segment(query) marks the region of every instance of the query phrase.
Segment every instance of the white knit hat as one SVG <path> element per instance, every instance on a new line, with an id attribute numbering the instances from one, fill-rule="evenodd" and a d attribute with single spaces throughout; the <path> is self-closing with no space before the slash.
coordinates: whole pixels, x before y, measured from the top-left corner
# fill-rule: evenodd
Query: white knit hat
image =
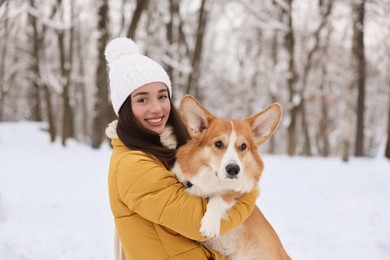
<path id="1" fill-rule="evenodd" d="M 168 75 L 164 69 L 158 63 L 143 55 L 141 55 L 138 47 L 130 38 L 120 37 L 109 42 L 105 50 L 105 55 L 109 68 L 109 79 L 110 83 L 112 106 L 117 116 L 119 111 L 119 110 L 130 94 L 135 90 L 149 83 L 158 82 L 164 83 L 167 87 L 170 95 L 172 95 L 171 83 Z"/>

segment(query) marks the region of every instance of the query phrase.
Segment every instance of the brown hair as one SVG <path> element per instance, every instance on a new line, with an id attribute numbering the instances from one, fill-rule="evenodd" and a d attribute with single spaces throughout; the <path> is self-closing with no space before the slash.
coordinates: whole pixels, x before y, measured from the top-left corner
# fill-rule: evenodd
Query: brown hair
<path id="1" fill-rule="evenodd" d="M 117 133 L 120 140 L 129 148 L 135 150 L 139 150 L 154 156 L 162 162 L 168 168 L 174 165 L 176 153 L 176 149 L 170 149 L 164 146 L 161 142 L 158 134 L 150 130 L 145 128 L 135 119 L 131 106 L 131 98 L 129 96 L 120 109 L 118 115 L 119 115 L 117 129 Z M 179 114 L 173 106 L 171 99 L 169 99 L 171 106 L 171 108 L 167 124 L 172 125 L 177 141 L 177 149 L 191 139 L 191 138 Z"/>

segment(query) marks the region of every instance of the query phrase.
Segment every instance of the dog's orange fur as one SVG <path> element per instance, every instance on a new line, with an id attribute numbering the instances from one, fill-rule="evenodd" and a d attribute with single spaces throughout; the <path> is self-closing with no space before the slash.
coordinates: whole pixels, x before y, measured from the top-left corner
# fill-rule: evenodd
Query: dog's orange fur
<path id="1" fill-rule="evenodd" d="M 261 112 L 254 115 L 243 121 L 226 119 L 215 117 L 205 109 L 192 96 L 186 96 L 182 99 L 180 108 L 183 120 L 193 139 L 179 149 L 177 153 L 177 161 L 180 173 L 173 171 L 180 178 L 191 181 L 203 169 L 211 168 L 209 162 L 219 162 L 226 150 L 216 148 L 214 144 L 219 140 L 227 144 L 233 129 L 237 137 L 235 147 L 239 160 L 244 167 L 245 174 L 256 187 L 264 167 L 263 163 L 258 152 L 258 146 L 267 141 L 277 127 L 281 117 L 280 105 L 274 105 Z M 206 244 L 223 254 L 227 254 L 230 259 L 254 259 L 270 259 L 281 260 L 290 259 L 274 229 L 266 219 L 259 208 L 255 207 L 250 217 L 239 227 L 220 237 L 209 240 Z M 220 195 L 225 202 L 234 202 L 243 192 L 228 189 Z M 268 133 L 264 133 L 259 129 L 253 129 L 267 124 L 269 128 Z M 240 143 L 248 144 L 248 149 L 244 152 L 238 150 Z M 199 119 L 194 119 L 194 114 L 200 114 Z M 237 252 L 230 252 L 232 245 Z M 254 122 L 261 119 L 261 124 Z M 261 117 L 267 112 L 267 116 Z"/>

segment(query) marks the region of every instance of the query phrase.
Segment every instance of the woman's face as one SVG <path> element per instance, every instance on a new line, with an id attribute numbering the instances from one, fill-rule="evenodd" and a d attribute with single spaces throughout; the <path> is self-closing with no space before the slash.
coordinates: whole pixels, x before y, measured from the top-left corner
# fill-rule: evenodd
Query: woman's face
<path id="1" fill-rule="evenodd" d="M 157 82 L 153 83 L 147 84 L 135 90 L 131 95 L 131 101 L 132 111 L 136 119 L 142 126 L 159 134 L 163 132 L 167 122 L 170 113 L 171 107 L 169 98 L 169 94 L 166 86 L 162 83 Z"/>

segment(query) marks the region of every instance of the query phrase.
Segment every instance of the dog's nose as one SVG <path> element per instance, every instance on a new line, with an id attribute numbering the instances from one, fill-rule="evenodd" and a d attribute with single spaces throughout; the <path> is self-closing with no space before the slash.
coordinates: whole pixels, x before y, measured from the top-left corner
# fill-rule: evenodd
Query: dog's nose
<path id="1" fill-rule="evenodd" d="M 236 164 L 228 164 L 226 167 L 226 173 L 227 171 L 228 175 L 233 176 L 237 175 L 240 171 L 240 167 Z"/>

